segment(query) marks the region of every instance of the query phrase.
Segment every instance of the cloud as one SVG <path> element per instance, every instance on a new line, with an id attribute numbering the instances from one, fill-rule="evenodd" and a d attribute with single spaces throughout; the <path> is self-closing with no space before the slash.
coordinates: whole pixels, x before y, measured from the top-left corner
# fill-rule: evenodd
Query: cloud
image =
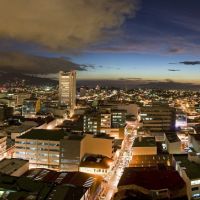
<path id="1" fill-rule="evenodd" d="M 189 65 L 199 65 L 200 63 L 200 61 L 182 61 L 184 62 L 179 62 L 180 64 Z"/>
<path id="2" fill-rule="evenodd" d="M 89 68 L 94 66 L 88 65 L 84 65 L 73 63 L 73 62 L 61 57 L 62 58 L 51 58 L 39 56 L 36 56 L 22 53 L 10 52 L 0 52 L 0 71 L 11 72 L 17 72 L 31 74 L 47 74 L 56 73 L 61 70 L 67 71 L 72 70 L 86 70 L 89 66 Z"/>
<path id="3" fill-rule="evenodd" d="M 181 71 L 179 69 L 168 69 L 168 71 L 174 72 Z"/>
<path id="4" fill-rule="evenodd" d="M 130 78 L 120 78 L 117 80 L 124 81 L 137 81 L 144 80 L 142 78 L 132 77 Z"/>
<path id="5" fill-rule="evenodd" d="M 5 39 L 7 38 L 14 39 L 18 41 L 29 42 L 34 42 L 50 49 L 63 50 L 77 50 L 95 42 L 101 40 L 111 32 L 112 33 L 122 25 L 126 17 L 133 16 L 137 8 L 137 0 L 59 0 L 16 0 L 12 1 L 4 0 L 0 0 L 0 36 Z"/>

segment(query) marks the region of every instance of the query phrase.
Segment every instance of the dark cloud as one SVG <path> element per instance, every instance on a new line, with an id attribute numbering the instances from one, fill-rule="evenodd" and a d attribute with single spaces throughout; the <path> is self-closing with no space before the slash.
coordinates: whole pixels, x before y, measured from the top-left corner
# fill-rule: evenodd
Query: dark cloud
<path id="1" fill-rule="evenodd" d="M 12 1 L 4 0 L 0 0 L 0 34 L 1 38 L 7 38 L 28 42 L 34 42 L 50 49 L 63 50 L 79 49 L 87 45 L 103 39 L 106 34 L 116 30 L 122 25 L 126 16 L 133 16 L 137 7 L 137 0 L 131 0 L 72 0 L 16 0 Z"/>
<path id="2" fill-rule="evenodd" d="M 138 80 L 136 81 L 143 80 L 142 78 L 132 77 L 130 78 L 120 78 L 117 80 L 124 81 L 135 81 Z"/>
<path id="3" fill-rule="evenodd" d="M 56 73 L 61 70 L 67 71 L 72 70 L 86 70 L 89 66 L 89 68 L 94 66 L 88 65 L 82 65 L 74 63 L 73 62 L 61 57 L 62 58 L 53 58 L 38 56 L 31 55 L 22 53 L 10 52 L 0 52 L 0 69 L 1 71 L 12 72 L 17 72 L 31 74 L 47 74 Z"/>
<path id="4" fill-rule="evenodd" d="M 182 61 L 184 62 L 179 62 L 180 64 L 189 65 L 199 65 L 200 63 L 200 61 Z"/>
<path id="5" fill-rule="evenodd" d="M 177 54 L 182 53 L 184 52 L 184 48 L 173 47 L 168 50 L 170 52 L 168 53 L 173 53 Z"/>
<path id="6" fill-rule="evenodd" d="M 181 71 L 179 69 L 168 69 L 168 71 L 174 72 Z"/>

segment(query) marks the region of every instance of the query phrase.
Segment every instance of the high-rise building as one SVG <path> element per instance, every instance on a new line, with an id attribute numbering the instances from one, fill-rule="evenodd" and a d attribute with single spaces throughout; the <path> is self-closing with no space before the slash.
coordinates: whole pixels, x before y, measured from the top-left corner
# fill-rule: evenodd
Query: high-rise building
<path id="1" fill-rule="evenodd" d="M 60 105 L 64 105 L 68 106 L 68 107 L 73 109 L 75 107 L 76 95 L 76 71 L 66 72 L 60 71 L 59 74 L 59 99 Z"/>

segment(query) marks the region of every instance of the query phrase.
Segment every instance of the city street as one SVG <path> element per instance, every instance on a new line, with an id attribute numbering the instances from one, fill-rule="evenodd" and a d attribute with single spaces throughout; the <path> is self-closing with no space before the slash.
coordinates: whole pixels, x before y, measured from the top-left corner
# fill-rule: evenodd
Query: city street
<path id="1" fill-rule="evenodd" d="M 101 194 L 99 198 L 100 199 L 110 200 L 114 194 L 117 190 L 117 186 L 120 179 L 123 173 L 125 166 L 126 168 L 129 164 L 129 160 L 130 161 L 132 157 L 131 152 L 132 145 L 137 134 L 137 130 L 133 128 L 131 132 L 126 134 L 122 143 L 122 146 L 118 157 L 116 161 L 114 162 L 116 163 L 112 170 L 105 178 L 105 179 L 107 182 L 107 183 L 104 190 Z M 127 130 L 129 127 L 124 128 Z"/>

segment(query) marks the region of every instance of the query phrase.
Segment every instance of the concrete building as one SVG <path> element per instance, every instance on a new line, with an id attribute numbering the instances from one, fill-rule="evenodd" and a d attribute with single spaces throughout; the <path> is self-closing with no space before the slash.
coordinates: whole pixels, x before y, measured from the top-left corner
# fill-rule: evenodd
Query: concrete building
<path id="1" fill-rule="evenodd" d="M 70 109 L 74 109 L 74 108 L 76 104 L 76 71 L 66 72 L 60 71 L 59 74 L 59 101 L 60 105 L 68 106 Z"/>
<path id="2" fill-rule="evenodd" d="M 190 134 L 189 136 L 190 146 L 192 146 L 195 151 L 199 153 L 200 153 L 200 133 L 198 134 Z"/>
<path id="3" fill-rule="evenodd" d="M 176 118 L 175 109 L 166 105 L 151 105 L 147 106 L 143 106 L 141 109 L 141 113 L 140 114 L 141 120 L 143 123 L 143 128 L 152 132 L 157 132 L 170 131 L 175 129 L 175 122 Z"/>
<path id="4" fill-rule="evenodd" d="M 29 160 L 30 168 L 36 168 L 38 167 L 43 168 L 41 167 L 47 168 L 60 169 L 60 140 L 65 138 L 63 137 L 68 136 L 68 133 L 62 130 L 57 130 L 37 129 L 33 129 L 28 132 L 15 139 L 15 151 L 14 156 L 15 158 L 19 158 L 27 160 Z"/>
<path id="5" fill-rule="evenodd" d="M 187 187 L 187 195 L 189 200 L 197 198 L 200 198 L 200 158 L 198 155 L 198 159 L 199 163 L 192 161 L 189 159 L 187 154 L 184 154 L 180 155 L 173 155 L 174 161 L 174 165 L 176 169 L 185 182 Z"/>
<path id="6" fill-rule="evenodd" d="M 133 157 L 135 155 L 156 155 L 157 153 L 157 147 L 155 139 L 155 137 L 144 137 L 140 136 L 138 137 L 134 140 L 134 142 L 132 148 L 132 153 Z"/>
<path id="7" fill-rule="evenodd" d="M 91 111 L 89 112 L 84 115 L 83 122 L 83 130 L 86 134 L 88 132 L 92 133 L 97 134 L 100 132 L 101 124 L 101 117 L 99 112 L 97 111 Z"/>
<path id="8" fill-rule="evenodd" d="M 78 135 L 71 135 L 63 138 L 60 142 L 60 169 L 63 171 L 78 171 L 79 165 L 80 162 L 82 157 L 85 154 L 82 151 L 84 143 L 84 137 L 86 136 Z"/>
<path id="9" fill-rule="evenodd" d="M 177 135 L 176 136 L 176 132 L 169 132 L 165 133 L 165 141 L 167 150 L 169 154 L 180 154 L 182 152 L 182 148 L 181 141 Z"/>
<path id="10" fill-rule="evenodd" d="M 4 159 L 1 161 L 0 162 L 0 173 L 18 177 L 22 175 L 29 170 L 29 162 L 26 160 L 19 159 L 13 158 L 9 159 Z"/>
<path id="11" fill-rule="evenodd" d="M 127 111 L 124 109 L 112 109 L 111 112 L 112 117 L 111 120 L 111 124 L 112 128 L 120 128 L 125 126 L 126 122 L 126 117 Z"/>
<path id="12" fill-rule="evenodd" d="M 132 158 L 129 163 L 129 167 L 146 167 L 144 168 L 151 167 L 159 167 L 160 165 L 167 166 L 172 166 L 172 155 L 166 154 L 159 154 L 157 155 L 136 155 L 132 156 Z"/>
<path id="13" fill-rule="evenodd" d="M 0 136 L 0 160 L 2 160 L 5 156 L 6 147 L 6 143 L 7 137 L 5 136 Z"/>
<path id="14" fill-rule="evenodd" d="M 104 134 L 98 135 L 97 136 L 88 134 L 84 135 L 78 134 L 73 134 L 60 129 L 54 129 L 50 130 L 46 129 L 33 129 L 28 132 L 15 139 L 15 150 L 14 157 L 23 159 L 28 160 L 30 164 L 30 168 L 46 168 L 59 170 L 66 171 L 78 171 L 78 167 L 80 162 L 82 158 L 85 154 L 94 154 L 106 156 L 112 159 L 114 152 L 114 138 Z"/>
<path id="15" fill-rule="evenodd" d="M 112 158 L 114 155 L 114 138 L 109 136 L 109 135 L 104 134 L 94 135 L 90 134 L 86 134 L 86 135 L 84 138 L 83 145 L 81 150 L 82 154 L 81 157 L 82 157 L 86 154 L 93 154 L 106 156 L 110 158 Z"/>

